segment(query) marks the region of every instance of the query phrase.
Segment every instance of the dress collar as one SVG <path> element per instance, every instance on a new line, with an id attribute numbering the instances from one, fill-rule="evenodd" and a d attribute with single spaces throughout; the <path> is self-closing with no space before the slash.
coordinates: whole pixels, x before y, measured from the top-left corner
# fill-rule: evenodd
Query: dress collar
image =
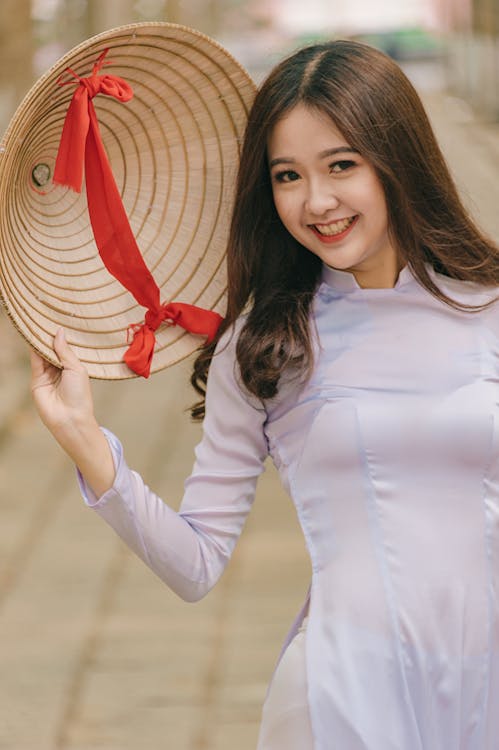
<path id="1" fill-rule="evenodd" d="M 336 290 L 343 292 L 352 292 L 360 290 L 364 292 L 372 291 L 375 292 L 389 291 L 393 289 L 397 289 L 415 280 L 415 278 L 408 265 L 404 266 L 401 270 L 393 288 L 364 288 L 359 285 L 353 273 L 347 271 L 337 270 L 323 263 L 322 276 L 322 281 L 328 286 Z"/>

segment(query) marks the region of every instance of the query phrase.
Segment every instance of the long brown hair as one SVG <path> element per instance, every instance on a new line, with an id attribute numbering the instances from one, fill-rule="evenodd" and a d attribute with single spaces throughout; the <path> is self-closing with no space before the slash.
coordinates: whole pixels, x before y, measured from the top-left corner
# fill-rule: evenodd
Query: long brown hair
<path id="1" fill-rule="evenodd" d="M 463 206 L 418 94 L 398 65 L 377 49 L 352 41 L 338 40 L 303 48 L 280 63 L 267 78 L 257 94 L 248 119 L 240 163 L 227 254 L 228 288 L 227 315 L 217 338 L 231 327 L 244 310 L 249 312 L 238 338 L 236 351 L 242 382 L 249 392 L 264 400 L 276 394 L 282 371 L 292 365 L 298 373 L 307 377 L 313 365 L 309 312 L 323 262 L 291 237 L 281 222 L 274 207 L 266 150 L 268 135 L 279 119 L 300 103 L 329 117 L 351 146 L 372 164 L 385 192 L 389 234 L 403 262 L 407 263 L 420 283 L 443 302 L 458 309 L 476 311 L 484 307 L 456 303 L 435 285 L 424 264 L 429 263 L 438 273 L 487 286 L 499 285 L 499 249 L 479 230 Z M 204 415 L 204 394 L 208 370 L 217 341 L 201 350 L 195 362 L 191 382 L 203 399 L 191 409 L 196 420 Z"/>

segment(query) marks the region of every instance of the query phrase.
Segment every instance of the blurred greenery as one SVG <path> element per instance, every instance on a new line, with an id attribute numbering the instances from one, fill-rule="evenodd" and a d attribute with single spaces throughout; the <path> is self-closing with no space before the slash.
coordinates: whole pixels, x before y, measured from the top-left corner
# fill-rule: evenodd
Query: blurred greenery
<path id="1" fill-rule="evenodd" d="M 380 49 L 398 61 L 405 61 L 439 56 L 443 51 L 443 45 L 442 38 L 420 27 L 404 28 L 368 34 L 357 35 L 353 37 L 372 45 Z"/>

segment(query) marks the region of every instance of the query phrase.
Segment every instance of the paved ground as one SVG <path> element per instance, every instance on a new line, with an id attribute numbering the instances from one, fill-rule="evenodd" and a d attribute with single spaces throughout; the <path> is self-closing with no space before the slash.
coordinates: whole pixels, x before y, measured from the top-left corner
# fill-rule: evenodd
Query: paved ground
<path id="1" fill-rule="evenodd" d="M 251 750 L 255 747 L 261 704 L 280 644 L 308 586 L 309 567 L 293 509 L 278 487 L 271 467 L 261 482 L 255 506 L 227 572 L 213 592 L 199 604 L 186 604 L 169 592 L 80 501 L 71 466 L 37 420 L 29 399 L 27 361 L 24 346 L 4 315 L 0 316 L 0 749 L 23 750 Z M 192 399 L 186 383 L 188 366 L 182 366 L 146 381 L 94 384 L 99 419 L 123 438 L 129 462 L 146 476 L 150 484 L 176 508 L 181 497 L 183 480 L 190 470 L 192 448 L 199 434 L 182 410 Z M 480 223 L 498 238 L 497 183 L 499 175 L 499 128 L 477 124 L 459 101 L 433 93 L 427 103 L 445 151 L 467 201 Z"/>

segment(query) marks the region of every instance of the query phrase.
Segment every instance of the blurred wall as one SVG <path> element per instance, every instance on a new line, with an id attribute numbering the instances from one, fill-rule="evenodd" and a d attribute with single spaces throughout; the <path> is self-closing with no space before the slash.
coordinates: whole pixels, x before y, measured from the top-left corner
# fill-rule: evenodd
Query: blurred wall
<path id="1" fill-rule="evenodd" d="M 452 0 L 459 10 L 464 4 L 469 5 L 467 13 L 456 14 L 451 29 L 452 33 L 449 39 L 449 81 L 452 88 L 456 93 L 471 102 L 475 109 L 488 119 L 499 121 L 499 0 Z"/>
<path id="2" fill-rule="evenodd" d="M 31 6 L 30 0 L 1 0 L 0 5 L 0 112 L 8 113 L 13 110 L 31 84 L 33 75 L 32 64 L 32 39 Z"/>
<path id="3" fill-rule="evenodd" d="M 292 5 L 284 0 L 0 0 L 0 133 L 4 130 L 17 105 L 34 81 L 69 49 L 85 39 L 112 27 L 138 21 L 167 21 L 191 26 L 219 40 L 248 68 L 257 81 L 282 54 L 286 42 L 282 27 Z M 499 0 L 432 0 L 435 18 L 446 37 L 448 53 L 447 78 L 451 89 L 491 119 L 499 119 Z M 324 8 L 334 8 L 337 0 L 330 0 Z M 291 46 L 298 42 L 295 38 L 288 42 Z"/>

